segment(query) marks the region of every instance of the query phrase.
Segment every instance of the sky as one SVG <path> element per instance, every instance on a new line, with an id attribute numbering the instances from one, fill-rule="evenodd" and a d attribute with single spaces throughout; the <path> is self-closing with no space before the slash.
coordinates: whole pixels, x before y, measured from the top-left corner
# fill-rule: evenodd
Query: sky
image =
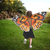
<path id="1" fill-rule="evenodd" d="M 21 0 L 23 4 L 24 3 L 23 7 L 24 6 L 25 6 L 28 12 L 29 10 L 32 11 L 33 14 L 44 11 L 49 11 L 49 9 L 48 9 L 50 6 L 50 0 Z"/>

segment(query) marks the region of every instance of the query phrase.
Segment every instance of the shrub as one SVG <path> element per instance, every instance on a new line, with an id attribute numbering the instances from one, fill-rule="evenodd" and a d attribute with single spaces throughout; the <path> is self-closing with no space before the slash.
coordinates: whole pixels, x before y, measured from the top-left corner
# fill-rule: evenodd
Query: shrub
<path id="1" fill-rule="evenodd" d="M 46 23 L 50 23 L 50 12 L 47 12 L 45 19 L 43 22 Z"/>

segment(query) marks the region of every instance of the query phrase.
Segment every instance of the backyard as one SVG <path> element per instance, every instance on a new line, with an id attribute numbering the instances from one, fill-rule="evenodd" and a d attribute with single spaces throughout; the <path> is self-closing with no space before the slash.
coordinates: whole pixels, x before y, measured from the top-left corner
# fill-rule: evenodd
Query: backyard
<path id="1" fill-rule="evenodd" d="M 27 44 L 23 44 L 24 36 L 23 35 L 23 31 L 18 27 L 20 26 L 15 25 L 15 23 L 11 20 L 0 20 L 0 50 L 50 50 L 50 24 L 46 23 L 42 23 L 44 24 L 37 30 L 33 30 L 35 37 L 33 40 L 32 45 L 34 47 L 30 48 L 29 47 L 29 40 L 28 38 Z"/>

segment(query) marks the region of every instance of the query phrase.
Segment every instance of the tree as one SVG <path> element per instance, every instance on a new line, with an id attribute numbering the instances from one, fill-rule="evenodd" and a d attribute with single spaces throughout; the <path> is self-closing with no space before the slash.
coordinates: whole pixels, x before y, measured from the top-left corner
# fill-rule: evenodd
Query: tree
<path id="1" fill-rule="evenodd" d="M 49 7 L 49 11 L 50 13 L 50 9 Z"/>
<path id="2" fill-rule="evenodd" d="M 49 23 L 50 23 L 50 7 L 49 10 L 46 15 L 44 22 Z"/>
<path id="3" fill-rule="evenodd" d="M 15 11 L 18 12 L 22 14 L 22 13 L 25 14 L 26 11 L 26 8 L 23 5 L 23 3 L 20 0 L 5 0 L 1 3 L 2 8 L 4 6 L 4 8 L 3 9 L 1 8 L 2 10 L 11 11 L 12 12 Z M 5 4 L 5 5 L 4 5 Z"/>
<path id="4" fill-rule="evenodd" d="M 3 0 L 1 0 L 0 3 L 0 12 L 4 10 L 6 6 L 6 2 L 5 4 Z"/>
<path id="5" fill-rule="evenodd" d="M 17 10 L 15 11 L 18 12 L 25 14 L 26 10 L 26 8 L 24 7 L 22 2 L 21 1 L 17 2 L 14 1 L 13 8 L 13 9 Z M 14 8 L 14 7 L 15 7 L 16 8 Z"/>

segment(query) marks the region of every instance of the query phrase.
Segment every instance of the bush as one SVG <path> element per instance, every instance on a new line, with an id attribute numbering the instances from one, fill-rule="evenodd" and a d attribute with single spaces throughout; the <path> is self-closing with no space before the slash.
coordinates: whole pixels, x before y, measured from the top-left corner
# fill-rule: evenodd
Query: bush
<path id="1" fill-rule="evenodd" d="M 45 20 L 42 22 L 46 23 L 50 23 L 50 17 L 45 17 Z"/>
<path id="2" fill-rule="evenodd" d="M 50 23 L 50 12 L 47 12 L 45 19 L 43 22 L 46 23 Z"/>

